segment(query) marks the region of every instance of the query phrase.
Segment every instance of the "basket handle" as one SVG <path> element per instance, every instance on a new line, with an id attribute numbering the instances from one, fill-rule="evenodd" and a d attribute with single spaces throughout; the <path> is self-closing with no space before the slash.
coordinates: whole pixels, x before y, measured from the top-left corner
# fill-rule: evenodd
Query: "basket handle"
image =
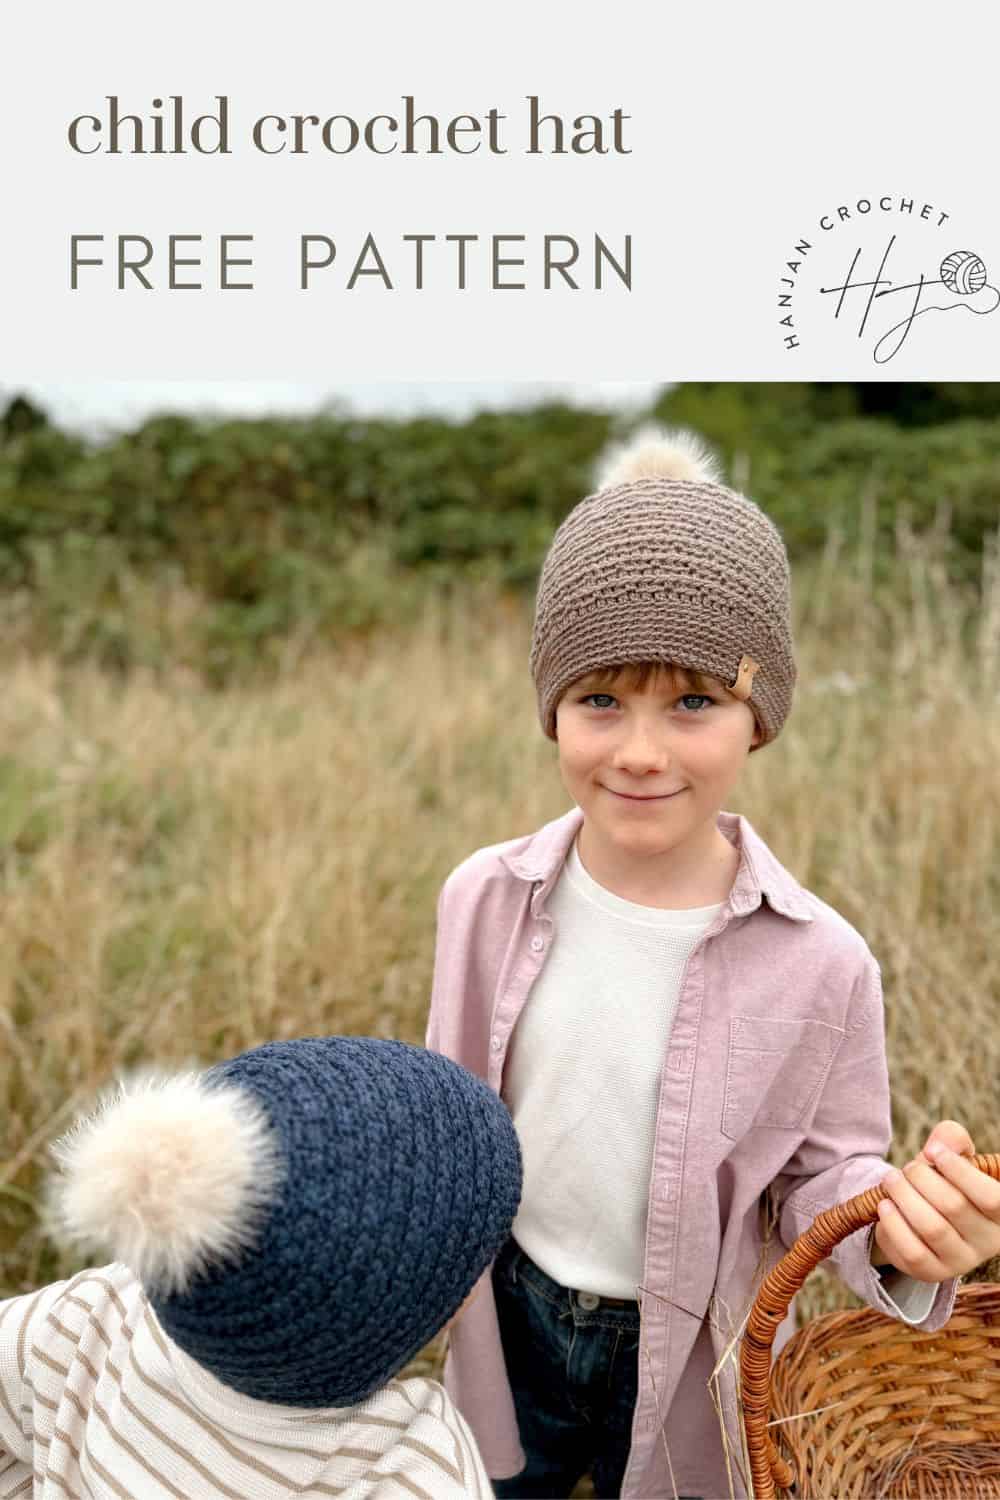
<path id="1" fill-rule="evenodd" d="M 807 1276 L 844 1237 L 876 1221 L 878 1204 L 887 1194 L 881 1184 L 821 1213 L 762 1282 L 748 1319 L 741 1347 L 741 1392 L 748 1457 L 754 1500 L 775 1500 L 777 1486 L 787 1488 L 795 1479 L 790 1466 L 779 1454 L 767 1430 L 770 1401 L 771 1352 L 776 1330 L 786 1315 L 792 1299 L 801 1288 Z M 971 1157 L 972 1164 L 995 1180 L 1000 1181 L 1000 1155 L 986 1154 Z"/>

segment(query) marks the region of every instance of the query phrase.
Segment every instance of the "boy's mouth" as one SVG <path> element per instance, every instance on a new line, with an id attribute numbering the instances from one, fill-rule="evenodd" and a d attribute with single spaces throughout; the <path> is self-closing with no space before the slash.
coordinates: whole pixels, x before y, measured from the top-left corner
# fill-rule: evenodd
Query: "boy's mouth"
<path id="1" fill-rule="evenodd" d="M 685 788 L 677 789 L 673 791 L 659 794 L 632 794 L 618 791 L 614 788 L 604 787 L 613 795 L 624 800 L 635 802 L 655 802 L 667 800 L 680 794 Z"/>

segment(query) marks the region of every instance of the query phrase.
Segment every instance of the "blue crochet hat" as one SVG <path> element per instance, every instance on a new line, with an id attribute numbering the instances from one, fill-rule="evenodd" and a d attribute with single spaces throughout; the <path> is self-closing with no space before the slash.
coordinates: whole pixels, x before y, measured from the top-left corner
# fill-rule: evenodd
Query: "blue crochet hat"
<path id="1" fill-rule="evenodd" d="M 443 1056 L 400 1042 L 348 1036 L 269 1043 L 202 1073 L 120 1087 L 114 1098 L 54 1149 L 64 1171 L 55 1206 L 65 1229 L 81 1242 L 101 1241 L 138 1273 L 163 1330 L 181 1349 L 229 1386 L 252 1397 L 293 1406 L 344 1406 L 362 1401 L 399 1372 L 457 1310 L 509 1234 L 521 1189 L 521 1153 L 507 1108 L 481 1080 Z"/>

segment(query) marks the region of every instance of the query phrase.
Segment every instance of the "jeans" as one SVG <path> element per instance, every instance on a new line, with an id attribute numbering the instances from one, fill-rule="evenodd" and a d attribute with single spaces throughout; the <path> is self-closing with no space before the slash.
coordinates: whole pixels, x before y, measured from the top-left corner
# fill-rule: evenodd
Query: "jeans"
<path id="1" fill-rule="evenodd" d="M 579 1479 L 590 1471 L 596 1497 L 618 1497 L 629 1455 L 633 1413 L 637 1395 L 640 1318 L 637 1302 L 594 1297 L 561 1286 L 533 1263 L 511 1238 L 494 1263 L 493 1284 L 506 1365 L 513 1393 L 521 1441 L 528 1465 L 514 1478 L 492 1481 L 498 1500 L 547 1500 L 551 1497 L 568 1497 Z"/>

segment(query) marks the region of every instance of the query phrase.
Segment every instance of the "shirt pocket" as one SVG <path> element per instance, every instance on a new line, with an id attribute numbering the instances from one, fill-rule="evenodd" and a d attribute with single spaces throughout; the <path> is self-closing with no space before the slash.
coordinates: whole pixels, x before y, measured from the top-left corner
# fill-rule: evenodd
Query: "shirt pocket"
<path id="1" fill-rule="evenodd" d="M 722 1124 L 722 1134 L 735 1141 L 753 1127 L 799 1130 L 811 1115 L 844 1032 L 840 1029 L 815 1020 L 778 1020 L 755 1017 L 735 1017 L 731 1019 Z"/>

